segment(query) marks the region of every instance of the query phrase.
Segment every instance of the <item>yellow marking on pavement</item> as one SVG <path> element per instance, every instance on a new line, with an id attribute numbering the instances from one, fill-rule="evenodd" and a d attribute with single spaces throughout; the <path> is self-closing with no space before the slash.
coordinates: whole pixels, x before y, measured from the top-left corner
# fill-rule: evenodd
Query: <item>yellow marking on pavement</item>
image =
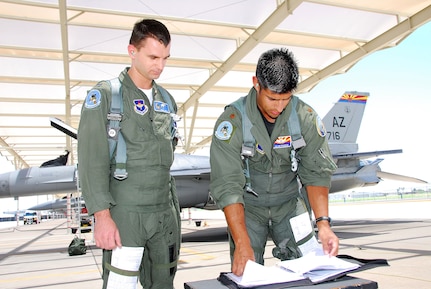
<path id="1" fill-rule="evenodd" d="M 81 271 L 66 273 L 59 273 L 42 275 L 23 277 L 12 278 L 8 279 L 0 280 L 0 284 L 3 283 L 10 283 L 20 281 L 25 281 L 38 279 L 42 279 L 56 277 L 60 277 L 74 275 L 79 275 L 88 274 L 96 272 L 98 273 L 100 272 L 96 269 L 92 269 L 94 270 Z"/>
<path id="2" fill-rule="evenodd" d="M 215 256 L 203 253 L 202 252 L 187 248 L 181 248 L 180 251 L 182 252 L 191 254 L 196 255 L 201 257 L 201 259 L 206 260 L 210 260 L 215 258 Z"/>

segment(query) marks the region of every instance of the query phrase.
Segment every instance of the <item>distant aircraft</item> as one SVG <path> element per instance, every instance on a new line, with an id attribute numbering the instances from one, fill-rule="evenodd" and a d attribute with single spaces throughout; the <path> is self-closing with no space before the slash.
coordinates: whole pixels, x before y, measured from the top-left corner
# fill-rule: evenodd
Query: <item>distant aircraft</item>
<path id="1" fill-rule="evenodd" d="M 356 142 L 365 107 L 369 94 L 358 92 L 345 92 L 323 119 L 331 152 L 338 168 L 332 177 L 330 194 L 354 188 L 379 184 L 382 177 L 412 182 L 425 183 L 425 181 L 415 178 L 382 172 L 378 164 L 384 159 L 367 160 L 371 158 L 386 154 L 402 153 L 402 149 L 367 152 L 358 152 L 358 146 Z M 76 166 L 58 166 L 56 167 L 34 167 L 6 173 L 0 175 L 0 198 L 55 193 L 65 193 L 76 192 L 76 178 L 77 170 Z M 171 168 L 171 173 L 176 180 L 180 208 L 199 207 L 204 207 L 211 198 L 209 192 L 210 168 L 208 156 L 175 154 L 174 162 Z M 62 121 L 51 117 L 51 124 L 72 137 L 76 138 L 76 129 L 66 125 Z"/>
<path id="2" fill-rule="evenodd" d="M 62 198 L 49 201 L 30 207 L 26 210 L 41 211 L 56 211 L 54 210 L 62 211 L 66 212 L 67 204 L 67 195 Z M 71 197 L 70 199 L 70 203 L 72 208 L 78 207 L 84 208 L 85 206 L 85 202 L 83 198 L 84 197 Z"/>

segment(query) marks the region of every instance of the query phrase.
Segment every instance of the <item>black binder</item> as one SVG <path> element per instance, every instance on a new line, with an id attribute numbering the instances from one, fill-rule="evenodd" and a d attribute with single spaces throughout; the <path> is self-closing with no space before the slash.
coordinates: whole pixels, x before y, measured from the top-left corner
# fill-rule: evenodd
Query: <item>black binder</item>
<path id="1" fill-rule="evenodd" d="M 387 260 L 383 259 L 364 259 L 356 258 L 352 256 L 348 255 L 337 255 L 337 258 L 360 265 L 358 268 L 352 270 L 346 271 L 337 275 L 334 275 L 326 279 L 319 282 L 313 282 L 307 278 L 299 280 L 288 282 L 262 285 L 251 287 L 244 287 L 239 285 L 233 281 L 227 276 L 227 272 L 221 272 L 217 280 L 227 287 L 231 289 L 245 289 L 243 288 L 252 289 L 281 289 L 293 287 L 308 286 L 308 285 L 319 284 L 333 281 L 338 280 L 343 277 L 350 273 L 358 272 L 377 267 L 382 266 L 389 266 Z"/>

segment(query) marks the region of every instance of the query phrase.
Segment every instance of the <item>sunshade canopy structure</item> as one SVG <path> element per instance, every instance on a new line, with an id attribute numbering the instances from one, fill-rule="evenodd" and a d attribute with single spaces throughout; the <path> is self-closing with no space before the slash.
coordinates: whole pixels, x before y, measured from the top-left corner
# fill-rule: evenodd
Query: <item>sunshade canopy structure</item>
<path id="1" fill-rule="evenodd" d="M 322 80 L 332 75 L 345 72 L 359 60 L 378 50 L 395 46 L 416 29 L 431 20 L 431 0 L 316 0 L 310 1 L 288 0 L 222 0 L 214 1 L 192 0 L 130 0 L 124 1 L 66 0 L 26 1 L 0 1 L 0 25 L 2 29 L 0 40 L 0 154 L 13 163 L 16 169 L 39 165 L 70 150 L 69 163 L 76 164 L 76 140 L 51 127 L 49 117 L 59 118 L 74 128 L 78 128 L 81 106 L 88 90 L 99 81 L 114 78 L 130 63 L 127 48 L 133 24 L 143 18 L 156 18 L 167 26 L 172 36 L 171 56 L 158 82 L 171 92 L 178 104 L 180 117 L 179 128 L 183 138 L 176 152 L 191 154 L 209 146 L 215 121 L 225 105 L 248 92 L 258 58 L 262 52 L 275 47 L 286 47 L 294 53 L 300 67 L 300 80 L 297 93 L 309 91 Z"/>

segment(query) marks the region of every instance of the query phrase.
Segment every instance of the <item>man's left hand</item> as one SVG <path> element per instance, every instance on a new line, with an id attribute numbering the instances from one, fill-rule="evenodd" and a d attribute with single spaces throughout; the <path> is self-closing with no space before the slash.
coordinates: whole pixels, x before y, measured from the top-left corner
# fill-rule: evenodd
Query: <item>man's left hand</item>
<path id="1" fill-rule="evenodd" d="M 323 248 L 323 252 L 331 256 L 334 256 L 338 255 L 339 243 L 339 239 L 331 229 L 329 225 L 320 225 L 322 226 L 318 226 L 318 237 L 321 242 Z"/>

